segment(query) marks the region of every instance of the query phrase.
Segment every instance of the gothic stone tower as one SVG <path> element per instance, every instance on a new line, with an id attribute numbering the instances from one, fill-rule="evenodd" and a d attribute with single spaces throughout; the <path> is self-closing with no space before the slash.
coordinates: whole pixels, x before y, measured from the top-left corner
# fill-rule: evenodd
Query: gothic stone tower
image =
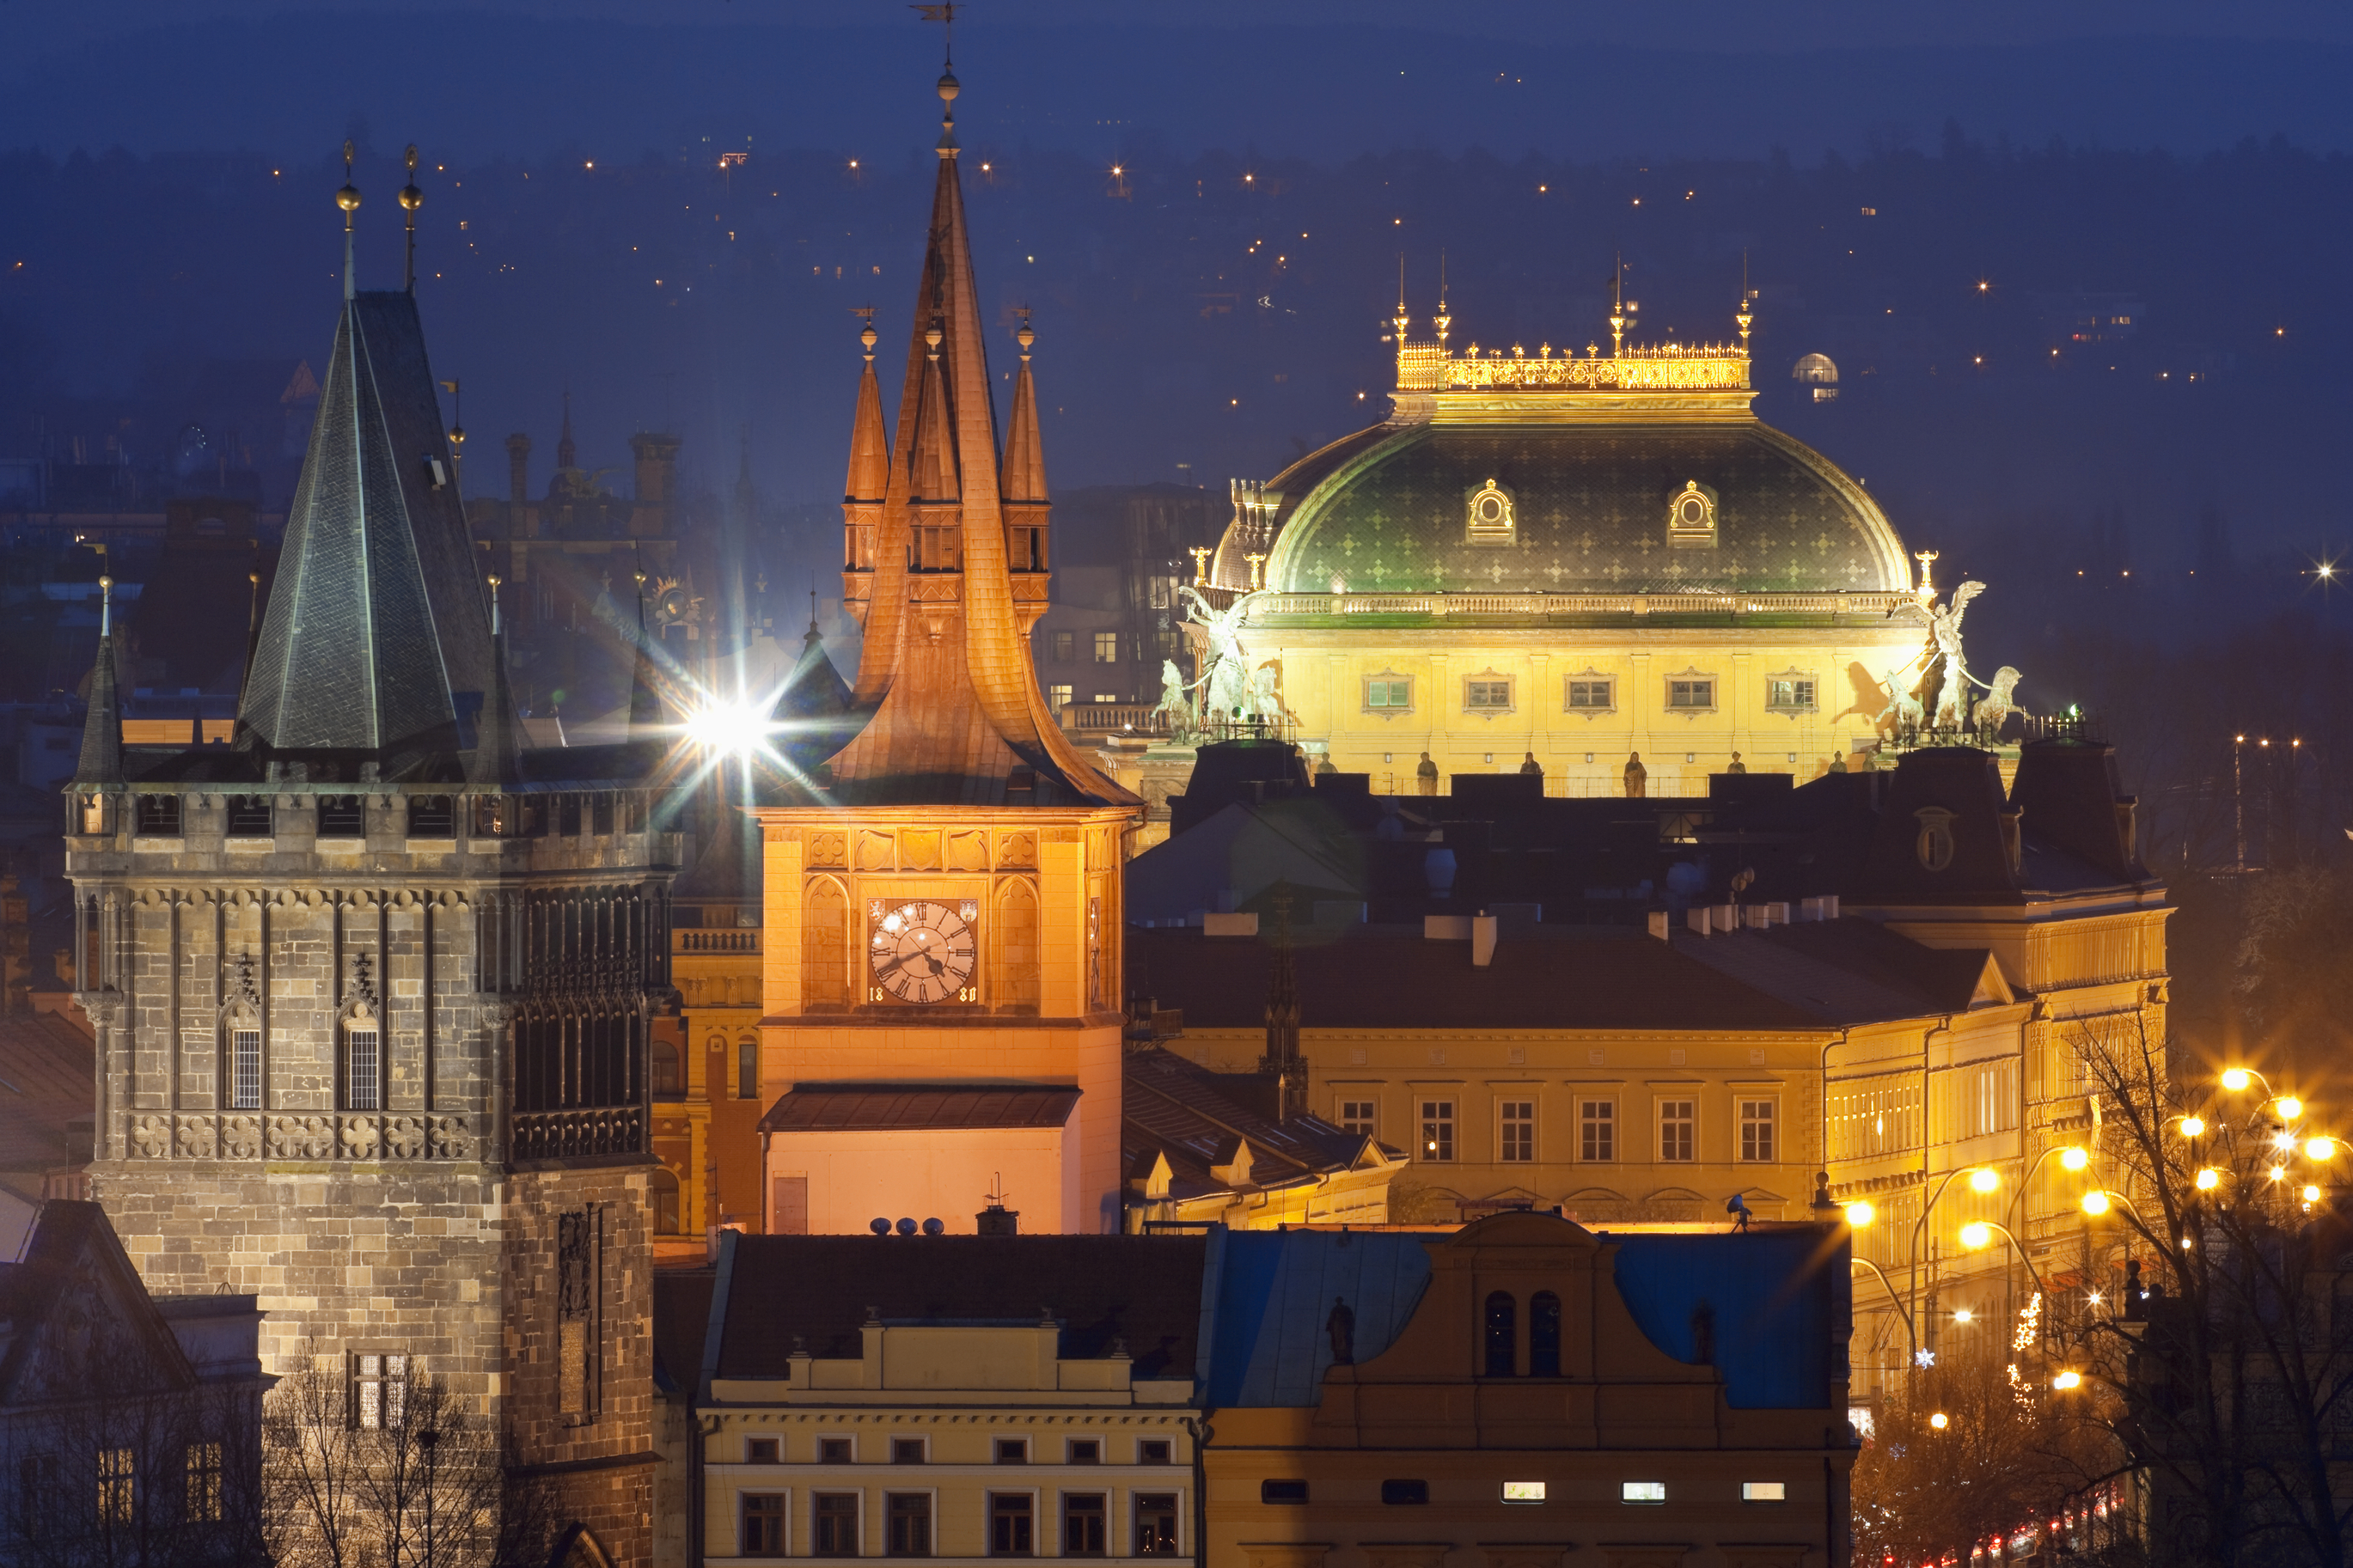
<path id="1" fill-rule="evenodd" d="M 469 1396 L 503 1429 L 520 1469 L 558 1488 L 565 1517 L 617 1563 L 648 1560 L 651 1473 L 647 1034 L 670 1002 L 668 899 L 678 844 L 656 826 L 653 743 L 528 751 L 509 696 L 494 604 L 470 550 L 412 297 L 347 290 L 278 576 L 255 642 L 234 744 L 148 753 L 121 747 L 111 635 L 102 640 L 66 844 L 79 919 L 79 999 L 97 1027 L 100 1056 L 93 1188 L 152 1289 L 258 1293 L 269 1371 L 310 1362 L 342 1371 L 355 1422 L 396 1420 L 401 1380 L 430 1375 Z"/>
<path id="2" fill-rule="evenodd" d="M 1048 504 L 1026 323 L 1008 435 L 1000 447 L 963 208 L 952 108 L 945 116 L 927 250 L 919 281 L 895 445 L 884 430 L 868 327 L 845 498 L 845 598 L 865 626 L 855 700 L 871 716 L 794 805 L 762 809 L 766 931 L 765 1090 L 782 1093 L 764 1121 L 770 1232 L 864 1230 L 874 1216 L 939 1219 L 962 1231 L 998 1179 L 1031 1228 L 1080 1232 L 1117 1229 L 1119 1214 L 1121 837 L 1141 803 L 1089 767 L 1061 733 L 1038 689 L 1027 633 L 1046 605 Z M 958 84 L 945 74 L 938 89 L 952 105 Z"/>

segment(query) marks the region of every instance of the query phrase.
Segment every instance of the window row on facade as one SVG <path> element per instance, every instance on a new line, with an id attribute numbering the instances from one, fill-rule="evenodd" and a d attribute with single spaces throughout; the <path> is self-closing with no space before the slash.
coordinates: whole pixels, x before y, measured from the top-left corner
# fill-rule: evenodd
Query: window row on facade
<path id="1" fill-rule="evenodd" d="M 955 1501 L 979 1517 L 958 1517 L 935 1488 L 827 1489 L 746 1489 L 737 1491 L 737 1554 L 749 1557 L 966 1556 L 1172 1557 L 1180 1551 L 1181 1493 L 1176 1490 L 989 1489 L 975 1499 Z M 797 1541 L 793 1506 L 797 1498 L 807 1516 Z"/>
<path id="2" fill-rule="evenodd" d="M 471 808 L 470 832 L 477 837 L 584 837 L 643 831 L 643 803 L 637 795 L 616 792 L 571 792 L 543 795 L 464 797 Z M 370 830 L 368 795 L 353 794 L 295 796 L 301 804 L 282 806 L 271 794 L 224 796 L 221 829 L 228 838 L 270 837 L 282 828 L 307 826 L 321 839 L 364 838 Z M 450 795 L 406 795 L 395 806 L 382 826 L 400 826 L 409 839 L 445 839 L 456 837 L 462 799 Z M 181 837 L 190 826 L 186 797 L 174 792 L 134 795 L 132 803 L 133 832 L 142 837 Z M 85 796 L 79 830 L 89 834 L 112 830 L 103 797 Z"/>
<path id="3" fill-rule="evenodd" d="M 1418 1092 L 1402 1108 L 1405 1124 L 1385 1123 L 1381 1098 L 1343 1089 L 1336 1093 L 1335 1119 L 1345 1130 L 1380 1141 L 1409 1143 L 1411 1159 L 1441 1164 L 1482 1158 L 1467 1142 L 1470 1117 L 1482 1117 L 1494 1162 L 1512 1163 L 1548 1162 L 1681 1163 L 1725 1156 L 1742 1163 L 1773 1163 L 1784 1158 L 1779 1090 L 1734 1091 L 1727 1100 L 1707 1109 L 1707 1115 L 1724 1117 L 1729 1134 L 1729 1155 L 1703 1156 L 1704 1096 L 1699 1091 L 1657 1093 L 1644 1099 L 1611 1093 L 1575 1092 L 1552 1110 L 1567 1125 L 1556 1129 L 1540 1127 L 1540 1096 L 1504 1094 L 1483 1105 L 1456 1096 Z"/>
<path id="4" fill-rule="evenodd" d="M 1461 678 L 1459 684 L 1460 710 L 1472 714 L 1501 714 L 1518 710 L 1521 678 L 1491 671 Z M 1617 711 L 1620 705 L 1620 682 L 1618 677 L 1598 674 L 1566 676 L 1561 688 L 1560 711 L 1593 717 Z M 1694 714 L 1716 711 L 1723 685 L 1718 676 L 1692 671 L 1662 679 L 1659 702 L 1665 711 Z M 1416 711 L 1418 677 L 1384 672 L 1361 679 L 1362 711 L 1389 718 Z M 1795 714 L 1818 711 L 1820 683 L 1815 674 L 1792 672 L 1765 678 L 1759 695 L 1767 712 Z"/>
<path id="5" fill-rule="evenodd" d="M 1386 1506 L 1420 1506 L 1430 1502 L 1430 1485 L 1425 1479 L 1391 1479 L 1380 1482 L 1380 1501 Z M 1311 1501 L 1310 1482 L 1302 1479 L 1270 1479 L 1261 1482 L 1260 1502 L 1272 1506 L 1303 1506 Z M 1552 1500 L 1548 1480 L 1503 1479 L 1497 1483 L 1499 1500 L 1510 1505 L 1541 1505 Z M 1621 1479 L 1617 1486 L 1618 1501 L 1631 1506 L 1662 1506 L 1669 1500 L 1669 1484 L 1658 1479 Z M 1788 1501 L 1788 1486 L 1785 1480 L 1746 1480 L 1740 1483 L 1740 1501 L 1749 1504 L 1779 1504 Z M 1678 1489 L 1677 1502 L 1700 1500 L 1687 1495 L 1693 1489 Z"/>
<path id="6" fill-rule="evenodd" d="M 886 1445 L 869 1444 L 862 1453 L 856 1436 L 818 1436 L 806 1455 L 788 1455 L 782 1436 L 748 1436 L 744 1440 L 744 1463 L 774 1464 L 800 1461 L 836 1466 L 860 1463 L 923 1464 L 935 1462 L 929 1437 L 893 1436 Z M 1060 1462 L 1075 1466 L 1132 1461 L 1139 1465 L 1166 1465 L 1175 1462 L 1172 1438 L 1133 1438 L 1133 1456 L 1113 1452 L 1102 1437 L 1069 1437 L 1064 1440 L 1059 1455 L 1036 1447 L 1029 1436 L 1001 1436 L 991 1439 L 987 1461 L 997 1465 Z"/>

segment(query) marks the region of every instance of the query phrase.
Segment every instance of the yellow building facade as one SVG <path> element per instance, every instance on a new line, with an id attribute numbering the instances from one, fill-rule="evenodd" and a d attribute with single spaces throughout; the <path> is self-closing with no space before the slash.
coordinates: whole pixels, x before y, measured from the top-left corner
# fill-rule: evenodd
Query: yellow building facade
<path id="1" fill-rule="evenodd" d="M 1731 764 L 1812 777 L 1895 723 L 1926 676 L 1927 604 L 1897 532 L 1859 480 L 1752 413 L 1746 307 L 1736 345 L 1637 347 L 1624 342 L 1628 312 L 1613 314 L 1609 353 L 1447 347 L 1451 319 L 1441 305 L 1431 340 L 1415 340 L 1400 303 L 1392 416 L 1306 457 L 1268 482 L 1238 482 L 1234 521 L 1202 574 L 1203 596 L 1222 609 L 1245 597 L 1239 640 L 1263 710 L 1340 772 L 1369 773 L 1375 793 L 1415 793 L 1425 755 L 1440 776 L 1541 765 L 1553 795 L 1618 795 L 1637 758 L 1650 795 L 1704 793 L 1704 777 Z"/>

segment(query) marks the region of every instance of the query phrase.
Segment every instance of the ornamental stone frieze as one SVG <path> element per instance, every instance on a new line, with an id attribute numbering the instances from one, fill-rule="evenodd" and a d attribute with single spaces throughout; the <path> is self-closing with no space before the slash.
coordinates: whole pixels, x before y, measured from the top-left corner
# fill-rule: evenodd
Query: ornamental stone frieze
<path id="1" fill-rule="evenodd" d="M 276 1160 L 375 1162 L 466 1161 L 475 1158 L 479 1144 L 468 1116 L 417 1113 L 342 1113 L 141 1112 L 128 1119 L 128 1142 L 133 1157 L 153 1160 Z"/>

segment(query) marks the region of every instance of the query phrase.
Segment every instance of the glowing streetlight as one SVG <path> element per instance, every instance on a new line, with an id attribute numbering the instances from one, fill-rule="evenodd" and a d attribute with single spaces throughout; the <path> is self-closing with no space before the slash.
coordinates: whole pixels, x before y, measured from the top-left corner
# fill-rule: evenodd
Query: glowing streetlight
<path id="1" fill-rule="evenodd" d="M 1980 1194 L 1991 1193 L 2000 1185 L 2000 1173 L 1992 1167 L 1983 1167 L 1972 1172 L 1969 1179 L 1972 1189 Z"/>
<path id="2" fill-rule="evenodd" d="M 2184 1136 L 2195 1138 L 2202 1135 L 2206 1130 L 2206 1124 L 2203 1119 L 2194 1115 L 2181 1117 L 2179 1127 Z"/>
<path id="3" fill-rule="evenodd" d="M 2248 1069 L 2242 1068 L 2233 1068 L 2225 1070 L 2220 1077 L 2221 1086 L 2231 1092 L 2240 1092 L 2245 1090 L 2252 1079 L 2252 1076 Z"/>
<path id="4" fill-rule="evenodd" d="M 2061 1156 L 2061 1162 L 2064 1169 L 2074 1172 L 2080 1172 L 2088 1166 L 2090 1156 L 2088 1151 L 2079 1147 L 2070 1147 L 2063 1150 Z"/>
<path id="5" fill-rule="evenodd" d="M 2317 1202 L 2321 1195 L 2321 1189 L 2316 1184 L 2307 1184 L 2302 1190 L 2302 1200 L 2308 1204 Z"/>
<path id="6" fill-rule="evenodd" d="M 2199 1170 L 2195 1176 L 2195 1185 L 2200 1191 L 2211 1191 L 2219 1186 L 2221 1180 L 2221 1173 L 2213 1167 L 2206 1167 Z"/>
<path id="7" fill-rule="evenodd" d="M 2291 1121 L 2298 1119 L 2302 1116 L 2305 1107 L 2300 1098 L 2292 1095 L 2279 1098 L 2275 1102 L 2277 1108 L 2283 1116 Z"/>
<path id="8" fill-rule="evenodd" d="M 1936 1412 L 1930 1415 L 1928 1424 L 1934 1430 L 1942 1431 L 1949 1426 L 1949 1418 L 1944 1412 Z"/>
<path id="9" fill-rule="evenodd" d="M 1963 1226 L 1958 1234 L 1962 1246 L 1970 1250 L 1978 1250 L 1990 1244 L 1993 1238 L 1992 1227 L 1987 1223 L 1979 1221 L 1968 1224 Z"/>
<path id="10" fill-rule="evenodd" d="M 1953 1316 L 1956 1323 L 1966 1324 L 1972 1322 L 1974 1315 L 1970 1309 L 1961 1308 L 1954 1310 Z"/>
<path id="11" fill-rule="evenodd" d="M 2084 1194 L 2080 1201 L 2082 1209 L 2087 1215 L 2097 1216 L 2106 1214 L 2111 1206 L 2110 1199 L 2105 1191 L 2095 1189 Z"/>
<path id="12" fill-rule="evenodd" d="M 2060 1372 L 2052 1378 L 2052 1388 L 2063 1391 L 2072 1390 L 2080 1386 L 2083 1381 L 2080 1373 L 2072 1370 Z"/>
<path id="13" fill-rule="evenodd" d="M 1846 1222 L 1852 1228 L 1860 1230 L 1869 1227 L 1876 1218 L 1875 1206 L 1867 1200 L 1857 1200 L 1845 1205 L 1844 1212 Z"/>
<path id="14" fill-rule="evenodd" d="M 2333 1157 L 2336 1148 L 2335 1140 L 2324 1136 L 2312 1138 L 2305 1144 L 2305 1152 L 2307 1158 L 2316 1162 L 2328 1160 Z"/>

